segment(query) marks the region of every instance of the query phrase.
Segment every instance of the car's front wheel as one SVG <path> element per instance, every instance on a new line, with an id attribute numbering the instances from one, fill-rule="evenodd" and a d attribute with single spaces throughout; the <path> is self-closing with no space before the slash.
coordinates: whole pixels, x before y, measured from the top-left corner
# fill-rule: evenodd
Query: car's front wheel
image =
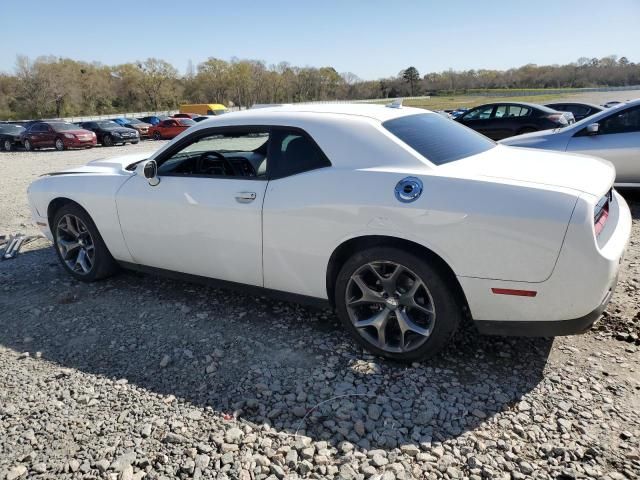
<path id="1" fill-rule="evenodd" d="M 91 218 L 86 211 L 76 204 L 70 203 L 64 205 L 55 213 L 51 227 L 54 238 L 54 245 L 59 259 L 65 270 L 77 279 L 88 282 L 97 280 L 111 275 L 117 271 L 118 267 L 116 262 L 111 255 Z"/>
<path id="2" fill-rule="evenodd" d="M 62 151 L 66 148 L 65 147 L 63 140 L 61 138 L 57 138 L 55 141 L 55 146 L 56 150 L 61 151 Z"/>
<path id="3" fill-rule="evenodd" d="M 3 149 L 8 152 L 9 152 L 13 149 L 13 145 L 11 140 L 7 139 L 6 138 L 3 142 Z"/>
<path id="4" fill-rule="evenodd" d="M 157 131 L 153 133 L 153 139 L 156 140 L 161 140 L 162 137 L 161 136 L 160 132 Z"/>
<path id="5" fill-rule="evenodd" d="M 30 141 L 29 139 L 25 139 L 23 144 L 26 151 L 31 151 L 33 150 L 33 146 Z"/>
<path id="6" fill-rule="evenodd" d="M 463 310 L 446 276 L 423 258 L 393 247 L 374 247 L 355 254 L 343 265 L 336 282 L 335 299 L 338 314 L 344 326 L 362 346 L 375 354 L 400 361 L 414 361 L 429 358 L 441 350 L 448 342 L 463 318 Z"/>

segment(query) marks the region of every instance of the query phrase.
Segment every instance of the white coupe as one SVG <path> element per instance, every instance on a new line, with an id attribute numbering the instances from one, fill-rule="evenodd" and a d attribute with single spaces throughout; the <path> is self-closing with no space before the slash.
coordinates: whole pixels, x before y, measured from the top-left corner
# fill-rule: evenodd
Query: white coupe
<path id="1" fill-rule="evenodd" d="M 370 105 L 301 105 L 271 107 L 228 114 L 193 126 L 151 156 L 139 155 L 93 161 L 85 166 L 50 174 L 31 183 L 28 193 L 34 219 L 53 243 L 63 267 L 77 280 L 92 281 L 107 277 L 122 267 L 163 273 L 279 294 L 291 299 L 321 301 L 334 307 L 348 332 L 362 345 L 376 354 L 404 361 L 423 359 L 442 349 L 465 317 L 470 317 L 480 332 L 489 334 L 550 336 L 584 332 L 601 315 L 615 286 L 619 265 L 630 235 L 631 219 L 627 204 L 612 187 L 616 171 L 607 161 L 568 154 L 500 146 L 462 125 L 426 110 Z"/>

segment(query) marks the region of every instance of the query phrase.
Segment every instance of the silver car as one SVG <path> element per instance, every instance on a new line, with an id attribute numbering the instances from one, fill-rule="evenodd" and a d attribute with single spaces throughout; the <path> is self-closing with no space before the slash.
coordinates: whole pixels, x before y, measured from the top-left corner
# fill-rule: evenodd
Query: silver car
<path id="1" fill-rule="evenodd" d="M 616 169 L 616 187 L 640 187 L 640 98 L 602 111 L 565 128 L 541 131 L 515 136 L 499 142 L 506 145 L 581 153 L 600 157 L 612 162 Z"/>

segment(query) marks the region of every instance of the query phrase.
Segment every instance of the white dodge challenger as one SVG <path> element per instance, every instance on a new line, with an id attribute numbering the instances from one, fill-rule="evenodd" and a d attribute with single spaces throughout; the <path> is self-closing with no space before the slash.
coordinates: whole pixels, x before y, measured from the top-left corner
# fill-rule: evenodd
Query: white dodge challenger
<path id="1" fill-rule="evenodd" d="M 32 183 L 28 191 L 33 218 L 52 242 L 63 267 L 77 280 L 92 281 L 106 277 L 124 267 L 280 294 L 294 300 L 320 301 L 334 306 L 347 331 L 364 347 L 377 354 L 405 362 L 426 358 L 441 349 L 467 315 L 483 334 L 549 336 L 585 332 L 601 314 L 614 290 L 619 265 L 630 235 L 631 217 L 625 201 L 612 187 L 616 171 L 607 161 L 564 153 L 519 149 L 500 145 L 455 122 L 426 110 L 368 105 L 296 105 L 255 109 L 221 116 L 192 127 L 153 154 L 92 161 L 85 166 L 43 176 Z"/>

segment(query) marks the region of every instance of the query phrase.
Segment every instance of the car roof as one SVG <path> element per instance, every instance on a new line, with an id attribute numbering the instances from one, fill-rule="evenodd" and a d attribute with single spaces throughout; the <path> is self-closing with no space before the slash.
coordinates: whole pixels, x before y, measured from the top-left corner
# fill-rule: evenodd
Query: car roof
<path id="1" fill-rule="evenodd" d="M 410 107 L 391 108 L 381 104 L 339 103 L 313 104 L 286 104 L 275 106 L 270 106 L 228 113 L 223 116 L 218 116 L 215 118 L 237 118 L 242 115 L 247 117 L 254 116 L 258 117 L 279 116 L 283 114 L 329 114 L 345 116 L 355 116 L 368 118 L 382 122 L 411 114 L 424 113 L 434 113 L 428 110 Z"/>
<path id="2" fill-rule="evenodd" d="M 539 109 L 545 111 L 550 110 L 549 108 L 543 105 L 534 103 L 526 102 L 519 102 L 505 101 L 503 102 L 493 102 L 480 105 L 475 108 L 498 105 L 509 105 L 522 106 Z"/>
<path id="3" fill-rule="evenodd" d="M 594 104 L 585 102 L 565 101 L 559 101 L 555 102 L 550 102 L 544 105 L 547 105 L 545 106 L 558 105 L 572 105 L 587 106 L 592 108 L 596 108 L 600 110 L 602 110 L 604 107 Z"/>

